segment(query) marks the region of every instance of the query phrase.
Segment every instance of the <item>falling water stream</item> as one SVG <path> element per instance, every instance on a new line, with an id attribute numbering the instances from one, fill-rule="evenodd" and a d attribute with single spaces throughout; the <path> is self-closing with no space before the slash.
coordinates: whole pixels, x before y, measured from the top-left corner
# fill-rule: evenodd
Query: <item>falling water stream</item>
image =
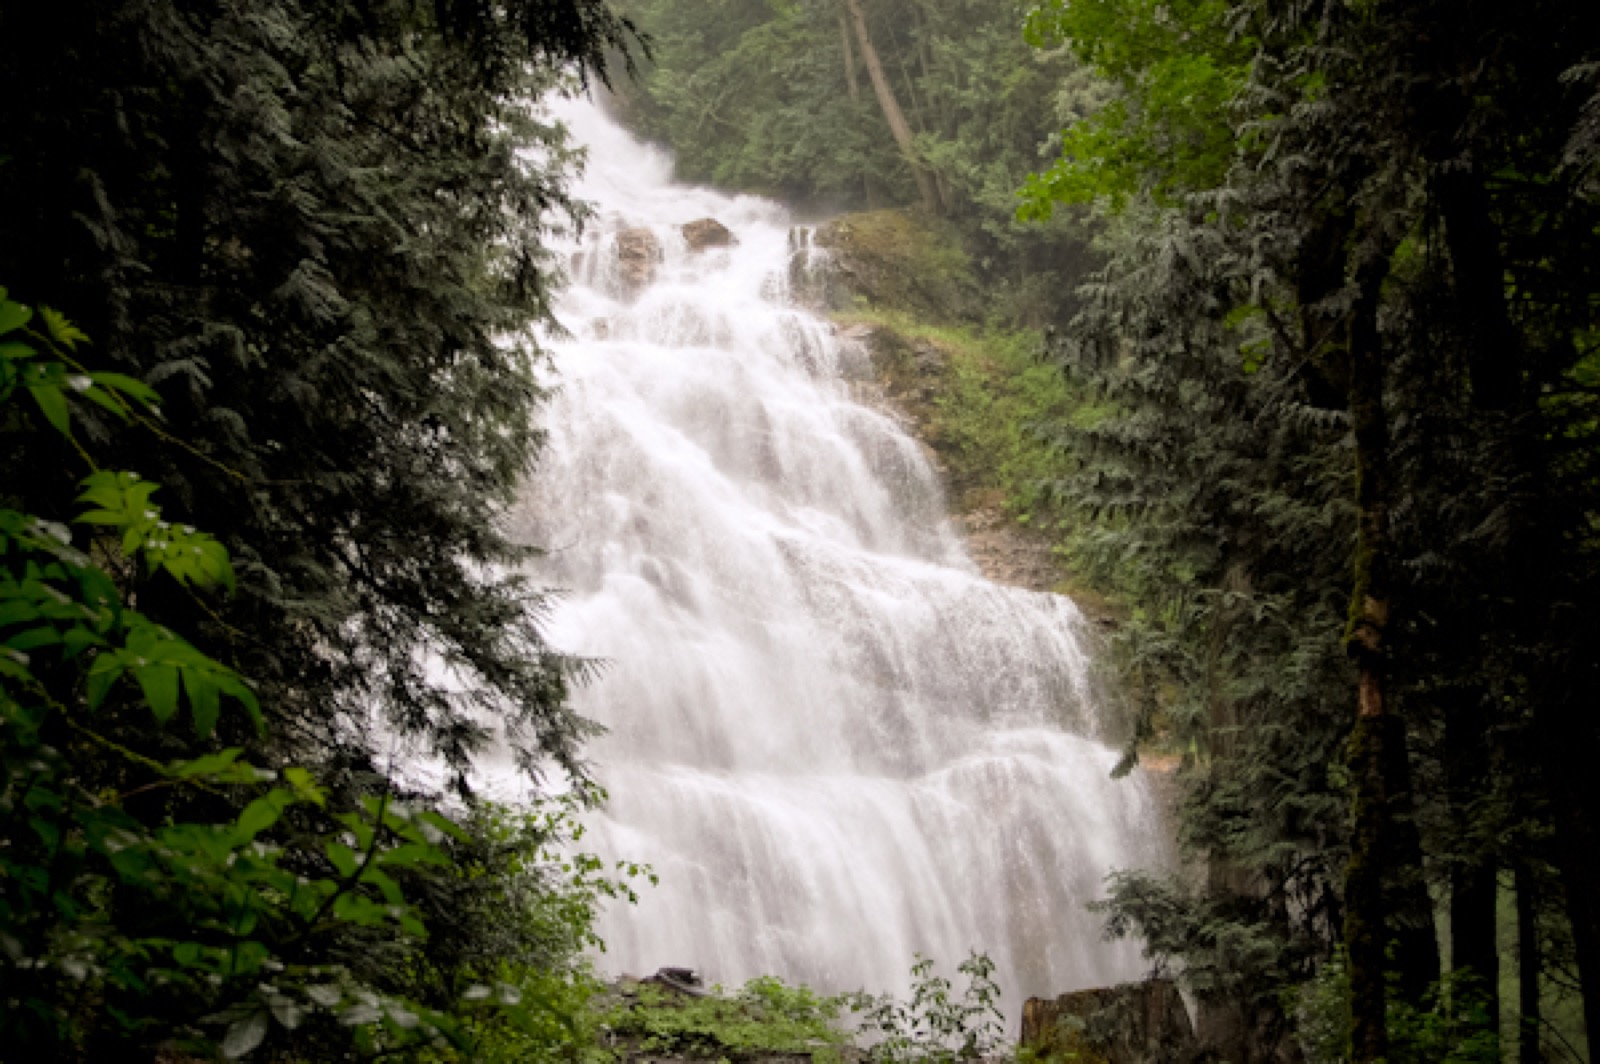
<path id="1" fill-rule="evenodd" d="M 1069 599 L 999 586 L 980 576 L 948 519 L 936 470 L 892 416 L 857 399 L 870 368 L 863 351 L 788 296 L 793 222 L 777 203 L 673 184 L 669 157 L 634 140 L 590 102 L 555 104 L 590 158 L 576 192 L 596 207 L 557 311 L 570 336 L 552 344 L 561 388 L 546 413 L 546 457 L 518 515 L 519 534 L 552 548 L 536 575 L 567 592 L 552 623 L 557 646 L 610 663 L 600 679 L 578 693 L 579 708 L 609 730 L 588 752 L 611 798 L 585 840 L 596 852 L 651 863 L 661 884 L 603 916 L 604 968 L 643 974 L 674 964 L 729 985 L 766 973 L 828 989 L 903 990 L 914 953 L 937 958 L 947 970 L 974 948 L 992 957 L 1012 1012 L 1021 998 L 1137 977 L 1138 947 L 1101 941 L 1099 918 L 1085 910 L 1111 869 L 1159 862 L 1154 806 L 1142 779 L 1110 780 L 1114 760 L 1087 674 L 1084 620 Z M 647 284 L 631 284 L 618 254 L 619 232 L 648 228 L 662 256 Z M 679 226 L 709 216 L 728 226 L 738 245 L 692 252 Z"/>

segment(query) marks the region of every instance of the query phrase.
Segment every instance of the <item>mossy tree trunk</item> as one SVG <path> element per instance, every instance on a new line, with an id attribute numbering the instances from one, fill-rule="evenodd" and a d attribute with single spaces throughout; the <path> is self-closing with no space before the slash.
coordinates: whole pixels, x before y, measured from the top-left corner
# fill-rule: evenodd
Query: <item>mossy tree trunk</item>
<path id="1" fill-rule="evenodd" d="M 1385 369 L 1375 320 L 1382 272 L 1369 267 L 1352 322 L 1350 405 L 1355 436 L 1358 477 L 1359 530 L 1354 585 L 1346 645 L 1358 668 L 1357 722 L 1350 741 L 1350 758 L 1355 796 L 1354 825 L 1346 884 L 1346 940 L 1349 956 L 1352 1002 L 1352 1054 L 1355 1062 L 1381 1061 L 1388 1056 L 1385 979 L 1386 917 L 1383 900 L 1381 860 L 1389 827 L 1385 781 L 1386 668 L 1384 640 L 1390 609 L 1385 571 L 1388 534 L 1388 431 L 1383 401 Z"/>

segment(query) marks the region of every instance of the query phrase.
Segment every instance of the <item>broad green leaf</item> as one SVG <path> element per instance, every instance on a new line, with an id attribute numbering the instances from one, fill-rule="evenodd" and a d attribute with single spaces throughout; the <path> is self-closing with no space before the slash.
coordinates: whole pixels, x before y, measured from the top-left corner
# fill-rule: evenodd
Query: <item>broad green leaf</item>
<path id="1" fill-rule="evenodd" d="M 347 845 L 334 841 L 326 844 L 325 851 L 330 861 L 339 873 L 341 877 L 348 878 L 355 874 L 358 866 L 358 862 L 355 854 Z"/>
<path id="2" fill-rule="evenodd" d="M 96 503 L 107 510 L 121 510 L 124 506 L 124 496 L 122 478 L 127 475 L 106 471 L 98 471 L 80 481 L 80 486 L 84 489 L 76 501 Z"/>
<path id="3" fill-rule="evenodd" d="M 127 409 L 101 387 L 91 387 L 81 393 L 83 398 L 92 402 L 123 420 L 129 420 L 129 415 Z"/>
<path id="4" fill-rule="evenodd" d="M 54 645 L 59 645 L 62 640 L 61 634 L 53 627 L 39 627 L 22 632 L 7 639 L 4 645 L 16 650 L 23 651 L 31 650 L 41 646 Z"/>
<path id="5" fill-rule="evenodd" d="M 302 800 L 309 801 L 321 807 L 325 804 L 325 793 L 314 781 L 309 771 L 300 767 L 288 767 L 283 770 L 283 777 L 293 788 L 297 796 Z"/>
<path id="6" fill-rule="evenodd" d="M 217 684 L 221 691 L 230 695 L 240 702 L 247 710 L 258 731 L 264 731 L 265 725 L 257 698 L 245 683 L 232 673 L 216 676 Z"/>
<path id="7" fill-rule="evenodd" d="M 281 799 L 282 792 L 274 791 L 251 802 L 241 813 L 236 825 L 236 832 L 246 838 L 252 838 L 260 832 L 272 826 L 281 816 L 284 808 L 288 803 Z"/>
<path id="8" fill-rule="evenodd" d="M 165 664 L 149 664 L 131 669 L 158 721 L 165 723 L 173 717 L 178 710 L 179 674 L 175 667 Z"/>
<path id="9" fill-rule="evenodd" d="M 98 634 L 88 628 L 78 625 L 65 632 L 62 640 L 66 657 L 70 658 L 75 657 L 92 646 L 106 646 L 106 640 Z"/>
<path id="10" fill-rule="evenodd" d="M 184 942 L 178 944 L 173 950 L 173 960 L 182 967 L 199 967 L 204 966 L 204 947 L 195 942 Z"/>
<path id="11" fill-rule="evenodd" d="M 96 384 L 121 393 L 147 407 L 153 407 L 159 403 L 160 396 L 152 387 L 137 379 L 123 374 L 111 372 L 93 372 L 88 374 L 90 380 Z"/>
<path id="12" fill-rule="evenodd" d="M 32 603 L 20 598 L 13 598 L 0 602 L 0 627 L 8 626 L 38 619 L 40 615 L 38 608 Z"/>
<path id="13" fill-rule="evenodd" d="M 361 874 L 361 882 L 377 886 L 382 893 L 387 903 L 392 906 L 403 906 L 404 898 L 397 884 L 386 873 L 375 867 L 370 866 Z"/>
<path id="14" fill-rule="evenodd" d="M 242 752 L 242 748 L 229 748 L 218 752 L 187 761 L 173 762 L 167 770 L 177 778 L 188 779 L 216 775 L 234 764 Z"/>
<path id="15" fill-rule="evenodd" d="M 64 435 L 70 435 L 69 411 L 67 402 L 60 388 L 52 385 L 29 386 L 29 391 L 48 422 Z"/>
<path id="16" fill-rule="evenodd" d="M 0 298 L 0 335 L 13 331 L 26 325 L 32 318 L 33 312 L 26 306 Z"/>
<path id="17" fill-rule="evenodd" d="M 91 666 L 87 678 L 87 700 L 91 709 L 99 708 L 115 682 L 125 670 L 126 666 L 119 653 L 113 651 L 100 654 Z"/>
<path id="18" fill-rule="evenodd" d="M 197 737 L 208 738 L 214 731 L 219 714 L 220 690 L 205 670 L 198 668 L 189 668 L 182 671 L 183 686 L 191 707 Z"/>
<path id="19" fill-rule="evenodd" d="M 469 836 L 466 831 L 445 816 L 430 810 L 421 810 L 418 815 L 418 819 L 422 822 L 430 825 L 449 836 L 463 842 L 469 841 Z"/>

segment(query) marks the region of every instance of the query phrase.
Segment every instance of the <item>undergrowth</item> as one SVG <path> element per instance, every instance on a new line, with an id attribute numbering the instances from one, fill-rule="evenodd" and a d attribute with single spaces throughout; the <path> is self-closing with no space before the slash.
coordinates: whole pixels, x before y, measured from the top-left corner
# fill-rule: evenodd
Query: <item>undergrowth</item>
<path id="1" fill-rule="evenodd" d="M 844 1006 L 842 998 L 821 996 L 804 987 L 792 987 L 772 977 L 758 977 L 731 994 L 718 987 L 704 997 L 691 997 L 650 984 L 639 984 L 635 1001 L 609 1009 L 602 1021 L 616 1043 L 645 1054 L 665 1054 L 733 1061 L 759 1054 L 809 1054 L 815 1064 L 833 1064 L 841 1059 L 840 1051 L 849 1041 L 838 1022 Z"/>

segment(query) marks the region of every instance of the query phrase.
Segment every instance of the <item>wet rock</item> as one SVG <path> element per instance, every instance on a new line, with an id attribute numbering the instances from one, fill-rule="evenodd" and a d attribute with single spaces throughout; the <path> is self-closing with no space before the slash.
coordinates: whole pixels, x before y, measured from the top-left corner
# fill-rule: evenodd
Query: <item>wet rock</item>
<path id="1" fill-rule="evenodd" d="M 807 225 L 790 228 L 787 241 L 789 253 L 788 271 L 788 295 L 793 304 L 818 312 L 845 310 L 852 305 L 853 293 L 842 274 L 834 268 L 832 254 L 815 242 L 815 230 Z"/>
<path id="2" fill-rule="evenodd" d="M 1020 525 L 1002 509 L 999 493 L 991 491 L 972 499 L 972 507 L 957 517 L 958 524 L 965 536 L 970 554 L 984 576 L 995 583 L 1040 592 L 1053 592 L 1063 577 L 1049 537 Z"/>
<path id="3" fill-rule="evenodd" d="M 1053 999 L 1028 998 L 1023 1008 L 1021 1044 L 1042 1054 L 1065 1055 L 1084 1064 L 1187 1064 L 1202 1055 L 1188 1013 L 1175 984 L 1171 980 L 1157 979 L 1108 988 L 1077 991 Z"/>
<path id="4" fill-rule="evenodd" d="M 702 982 L 693 969 L 684 968 L 665 967 L 660 969 L 652 976 L 640 981 L 641 983 L 657 985 L 691 997 L 703 997 L 707 995 Z"/>
<path id="5" fill-rule="evenodd" d="M 911 355 L 914 368 L 919 374 L 935 376 L 943 373 L 948 360 L 946 355 L 938 346 L 927 340 L 917 340 L 911 344 Z"/>
<path id="6" fill-rule="evenodd" d="M 630 288 L 636 290 L 647 286 L 655 279 L 657 268 L 663 257 L 661 246 L 653 231 L 643 226 L 621 230 L 617 235 L 616 248 L 622 281 Z"/>
<path id="7" fill-rule="evenodd" d="M 736 246 L 738 242 L 731 231 L 719 221 L 708 217 L 689 222 L 680 227 L 691 252 L 698 252 L 713 248 Z"/>

